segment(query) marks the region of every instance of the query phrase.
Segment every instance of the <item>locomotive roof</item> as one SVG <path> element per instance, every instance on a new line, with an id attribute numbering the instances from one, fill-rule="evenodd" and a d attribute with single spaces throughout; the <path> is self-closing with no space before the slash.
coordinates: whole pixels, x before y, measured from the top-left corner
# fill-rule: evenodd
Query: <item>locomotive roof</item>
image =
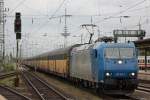
<path id="1" fill-rule="evenodd" d="M 86 45 L 82 45 L 78 47 L 73 48 L 73 51 L 78 51 L 82 50 L 89 49 L 93 46 L 95 45 L 93 44 L 84 44 Z"/>

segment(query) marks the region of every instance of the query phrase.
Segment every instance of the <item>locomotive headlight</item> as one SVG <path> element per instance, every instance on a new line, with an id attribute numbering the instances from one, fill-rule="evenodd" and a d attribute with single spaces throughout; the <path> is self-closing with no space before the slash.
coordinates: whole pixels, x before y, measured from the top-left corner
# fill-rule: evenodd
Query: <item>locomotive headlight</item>
<path id="1" fill-rule="evenodd" d="M 132 71 L 131 76 L 135 76 L 135 73 L 133 72 Z"/>
<path id="2" fill-rule="evenodd" d="M 118 64 L 122 64 L 122 60 L 120 60 L 119 59 Z"/>
<path id="3" fill-rule="evenodd" d="M 131 77 L 135 77 L 137 75 L 135 74 L 137 73 L 133 72 L 128 75 Z"/>
<path id="4" fill-rule="evenodd" d="M 108 71 L 106 74 L 107 77 L 111 75 L 110 74 Z"/>

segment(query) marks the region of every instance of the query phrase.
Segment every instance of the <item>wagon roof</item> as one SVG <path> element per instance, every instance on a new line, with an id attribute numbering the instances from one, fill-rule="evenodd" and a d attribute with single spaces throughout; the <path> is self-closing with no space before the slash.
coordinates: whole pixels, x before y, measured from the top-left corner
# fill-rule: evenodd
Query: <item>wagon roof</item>
<path id="1" fill-rule="evenodd" d="M 63 54 L 67 54 L 71 51 L 69 50 L 72 50 L 72 48 L 82 45 L 83 44 L 77 44 L 64 48 L 57 49 L 44 53 L 37 56 L 28 58 L 28 59 L 32 59 L 41 57 L 45 57 L 50 55 L 54 55 L 58 54 L 56 55 Z"/>

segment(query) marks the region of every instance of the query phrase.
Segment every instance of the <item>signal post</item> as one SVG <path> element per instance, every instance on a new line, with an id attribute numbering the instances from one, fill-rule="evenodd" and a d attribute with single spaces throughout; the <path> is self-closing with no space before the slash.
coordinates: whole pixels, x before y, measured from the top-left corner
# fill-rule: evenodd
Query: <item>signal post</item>
<path id="1" fill-rule="evenodd" d="M 21 13 L 20 12 L 16 12 L 15 17 L 14 26 L 14 30 L 16 34 L 16 72 L 15 85 L 17 88 L 19 85 L 19 42 L 21 38 Z"/>

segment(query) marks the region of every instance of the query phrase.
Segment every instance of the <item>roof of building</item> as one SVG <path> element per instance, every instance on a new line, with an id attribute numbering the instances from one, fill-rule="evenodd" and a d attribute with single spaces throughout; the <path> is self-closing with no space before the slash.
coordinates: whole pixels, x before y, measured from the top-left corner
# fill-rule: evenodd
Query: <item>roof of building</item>
<path id="1" fill-rule="evenodd" d="M 142 49 L 146 48 L 150 48 L 150 38 L 146 38 L 146 39 L 135 41 L 134 42 L 137 48 L 138 47 L 139 48 L 144 48 Z"/>

